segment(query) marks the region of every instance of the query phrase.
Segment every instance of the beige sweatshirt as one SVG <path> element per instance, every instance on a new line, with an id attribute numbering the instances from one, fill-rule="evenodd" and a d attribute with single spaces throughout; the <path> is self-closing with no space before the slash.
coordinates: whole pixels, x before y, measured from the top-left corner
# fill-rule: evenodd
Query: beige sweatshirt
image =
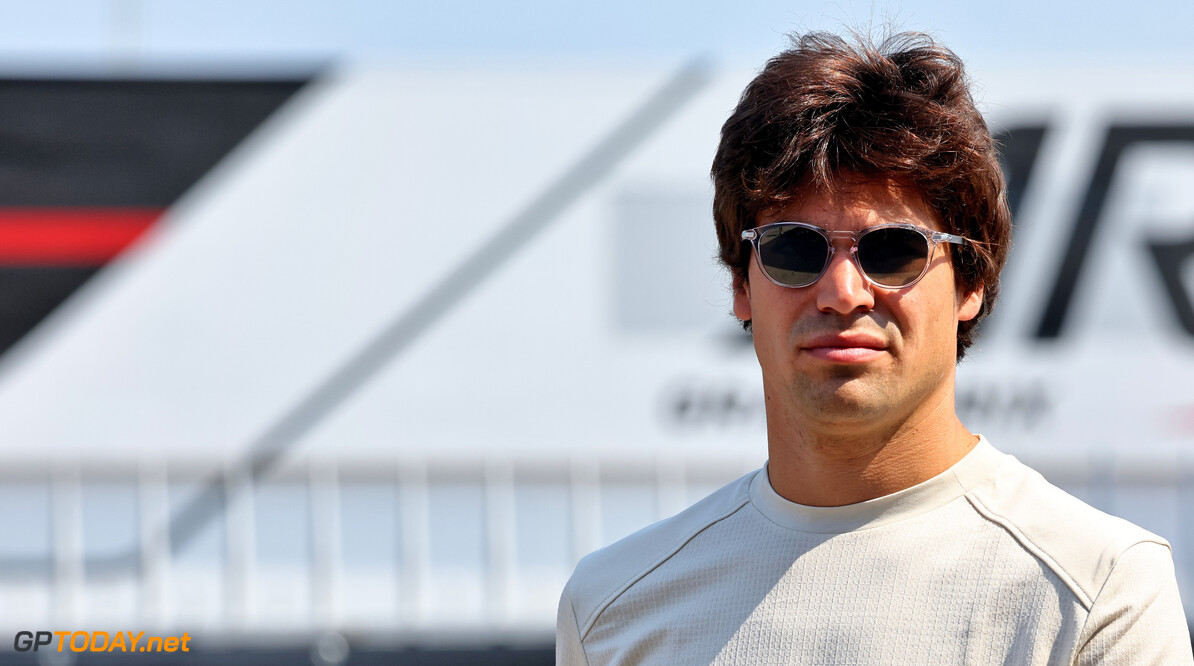
<path id="1" fill-rule="evenodd" d="M 1133 524 L 1095 510 L 1052 485 L 1011 456 L 998 452 L 984 438 L 961 462 L 935 478 L 888 496 L 844 507 L 811 507 L 790 503 L 773 492 L 764 467 L 721 489 L 683 512 L 583 558 L 561 596 L 557 627 L 557 664 L 912 664 L 1194 664 L 1168 543 Z"/>

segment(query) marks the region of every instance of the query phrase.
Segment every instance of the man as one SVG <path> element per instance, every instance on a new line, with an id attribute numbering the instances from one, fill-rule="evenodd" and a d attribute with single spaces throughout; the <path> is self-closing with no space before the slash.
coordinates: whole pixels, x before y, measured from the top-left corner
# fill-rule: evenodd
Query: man
<path id="1" fill-rule="evenodd" d="M 811 33 L 771 61 L 748 87 L 724 128 L 713 166 L 714 212 L 722 259 L 733 275 L 734 314 L 750 328 L 763 376 L 769 452 L 768 464 L 671 518 L 584 558 L 564 591 L 559 608 L 557 661 L 566 664 L 1194 664 L 1168 543 L 1159 537 L 1080 503 L 967 429 L 954 413 L 954 369 L 995 299 L 1009 242 L 1010 220 L 993 141 L 970 96 L 960 60 L 924 35 L 896 35 L 877 46 Z"/>

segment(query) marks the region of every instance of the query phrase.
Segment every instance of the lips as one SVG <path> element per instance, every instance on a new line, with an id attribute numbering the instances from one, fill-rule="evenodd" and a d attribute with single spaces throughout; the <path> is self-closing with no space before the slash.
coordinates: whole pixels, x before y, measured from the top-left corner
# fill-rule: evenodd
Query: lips
<path id="1" fill-rule="evenodd" d="M 886 340 L 879 336 L 861 331 L 845 331 L 835 333 L 818 335 L 805 340 L 799 345 L 801 350 L 818 359 L 838 363 L 863 363 L 874 359 L 886 352 L 888 346 Z"/>

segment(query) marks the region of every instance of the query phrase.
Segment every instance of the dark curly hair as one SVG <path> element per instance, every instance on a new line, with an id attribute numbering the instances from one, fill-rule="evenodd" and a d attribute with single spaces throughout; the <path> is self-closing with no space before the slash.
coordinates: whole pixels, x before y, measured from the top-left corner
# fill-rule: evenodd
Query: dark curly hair
<path id="1" fill-rule="evenodd" d="M 989 313 L 998 295 L 999 278 L 1010 245 L 1011 221 L 996 145 L 971 96 L 960 57 L 925 34 L 897 33 L 877 43 L 860 36 L 853 45 L 837 35 L 818 32 L 793 37 L 793 47 L 772 58 L 745 89 L 737 106 L 724 125 L 711 172 L 715 187 L 713 210 L 720 247 L 719 258 L 731 271 L 736 286 L 746 281 L 751 246 L 741 240 L 741 232 L 756 225 L 759 213 L 784 206 L 805 188 L 832 189 L 835 178 L 847 175 L 890 179 L 913 186 L 939 217 L 944 229 L 976 242 L 954 247 L 951 258 L 960 294 L 984 287 L 983 305 L 977 317 L 958 324 L 957 359 L 973 341 L 975 326 Z"/>

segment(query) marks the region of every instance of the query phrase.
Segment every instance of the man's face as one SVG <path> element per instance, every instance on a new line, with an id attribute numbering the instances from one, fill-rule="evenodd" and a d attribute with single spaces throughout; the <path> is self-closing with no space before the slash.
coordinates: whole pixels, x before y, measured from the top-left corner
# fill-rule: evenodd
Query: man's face
<path id="1" fill-rule="evenodd" d="M 754 344 L 763 373 L 765 394 L 769 405 L 777 401 L 790 406 L 782 411 L 806 426 L 811 423 L 866 426 L 903 424 L 920 408 L 931 409 L 952 396 L 958 322 L 977 316 L 983 294 L 958 295 L 946 243 L 938 245 L 923 279 L 904 289 L 884 289 L 867 282 L 850 256 L 850 239 L 835 239 L 835 254 L 823 277 L 809 287 L 795 288 L 776 286 L 762 274 L 752 256 L 747 283 L 735 286 L 735 316 L 752 321 Z M 801 221 L 832 231 L 858 231 L 884 223 L 906 223 L 943 232 L 933 212 L 914 189 L 886 181 L 855 181 L 838 185 L 832 193 L 808 193 L 782 209 L 763 213 L 757 220 L 759 225 L 780 221 Z"/>

